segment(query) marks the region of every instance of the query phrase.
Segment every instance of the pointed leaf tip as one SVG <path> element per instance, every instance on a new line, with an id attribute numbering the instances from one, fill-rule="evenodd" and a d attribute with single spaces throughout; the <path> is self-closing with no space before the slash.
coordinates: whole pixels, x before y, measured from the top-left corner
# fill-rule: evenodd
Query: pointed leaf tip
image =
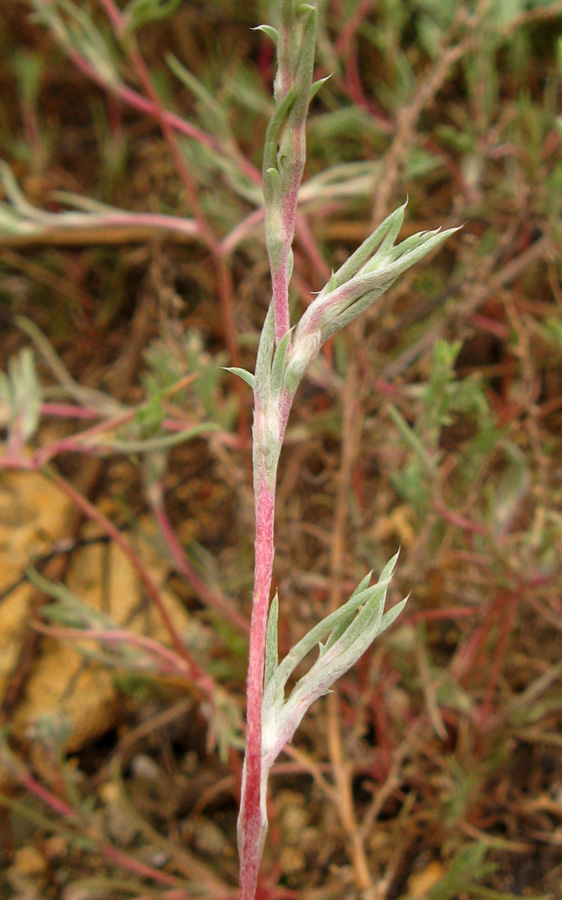
<path id="1" fill-rule="evenodd" d="M 402 612 L 408 602 L 410 594 L 401 601 L 385 613 L 383 616 L 379 627 L 378 634 L 380 634 L 393 624 L 394 622 Z"/>
<path id="2" fill-rule="evenodd" d="M 362 592 L 368 588 L 373 572 L 371 569 L 367 574 L 359 583 L 351 595 L 351 598 L 358 596 Z"/>
<path id="3" fill-rule="evenodd" d="M 263 24 L 255 27 L 250 30 L 262 32 L 270 38 L 276 46 L 278 44 L 279 34 L 278 30 L 267 24 Z"/>
<path id="4" fill-rule="evenodd" d="M 223 367 L 224 370 L 236 375 L 242 379 L 252 390 L 254 390 L 255 378 L 253 374 L 242 368 L 238 367 Z"/>
<path id="5" fill-rule="evenodd" d="M 331 72 L 330 74 L 314 82 L 311 87 L 310 96 L 310 101 L 314 98 L 324 84 L 332 77 Z"/>

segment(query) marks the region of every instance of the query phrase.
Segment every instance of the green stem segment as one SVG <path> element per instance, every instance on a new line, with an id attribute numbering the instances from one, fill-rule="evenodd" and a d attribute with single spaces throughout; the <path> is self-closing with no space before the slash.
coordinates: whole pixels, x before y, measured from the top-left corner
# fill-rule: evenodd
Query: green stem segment
<path id="1" fill-rule="evenodd" d="M 305 126 L 311 94 L 316 38 L 317 13 L 315 3 L 305 3 L 294 0 L 281 0 L 281 25 L 278 37 L 278 70 L 274 90 L 276 109 L 267 131 L 263 162 L 266 238 L 272 281 L 272 292 L 275 315 L 275 335 L 277 344 L 290 329 L 289 306 L 289 287 L 293 263 L 292 245 L 294 237 L 298 197 L 306 156 Z"/>

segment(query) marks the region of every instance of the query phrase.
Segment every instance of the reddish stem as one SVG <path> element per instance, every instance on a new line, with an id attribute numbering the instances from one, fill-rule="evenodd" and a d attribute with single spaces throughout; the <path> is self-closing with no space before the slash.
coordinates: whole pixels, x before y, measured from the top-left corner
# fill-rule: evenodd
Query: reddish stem
<path id="1" fill-rule="evenodd" d="M 242 788 L 239 825 L 240 841 L 240 900 L 253 900 L 256 890 L 266 826 L 263 820 L 261 737 L 261 715 L 267 620 L 271 585 L 274 550 L 274 525 L 275 485 L 270 486 L 264 472 L 258 482 L 255 501 L 256 514 L 255 563 L 254 591 L 251 624 L 247 689 L 247 720 L 245 770 Z"/>
<path id="2" fill-rule="evenodd" d="M 33 624 L 34 629 L 40 633 L 61 639 L 65 639 L 73 641 L 88 640 L 96 640 L 103 644 L 121 644 L 146 651 L 158 659 L 158 671 L 162 674 L 181 676 L 188 674 L 186 663 L 175 653 L 153 639 L 120 628 L 110 629 L 52 627 L 38 622 Z"/>
<path id="3" fill-rule="evenodd" d="M 192 568 L 184 552 L 165 510 L 162 487 L 159 482 L 151 486 L 149 496 L 156 521 L 177 570 L 193 588 L 207 605 L 218 610 L 224 616 L 243 634 L 249 634 L 249 624 L 247 619 L 234 605 L 229 599 L 210 589 Z"/>
<path id="4" fill-rule="evenodd" d="M 267 824 L 264 811 L 266 782 L 262 770 L 262 735 L 261 722 L 267 623 L 274 556 L 274 527 L 276 484 L 276 464 L 267 472 L 265 464 L 262 471 L 256 472 L 255 487 L 255 557 L 253 602 L 250 631 L 249 661 L 247 685 L 247 714 L 246 747 L 239 819 L 240 884 L 240 900 L 254 900 Z M 281 448 L 292 404 L 292 396 L 285 392 L 280 399 L 277 414 L 279 433 L 278 452 Z M 263 420 L 263 411 L 256 395 L 254 415 L 254 440 L 256 445 L 265 440 L 266 431 Z"/>
<path id="5" fill-rule="evenodd" d="M 139 80 L 153 108 L 170 151 L 179 177 L 181 181 L 201 234 L 209 249 L 217 270 L 217 286 L 223 314 L 225 338 L 233 364 L 239 366 L 239 354 L 232 303 L 233 294 L 232 277 L 226 261 L 222 253 L 220 243 L 205 215 L 199 201 L 196 182 L 189 169 L 177 140 L 177 136 L 166 114 L 143 57 L 133 36 L 125 28 L 126 19 L 113 0 L 100 0 L 114 30 L 117 39 L 121 42 Z"/>
<path id="6" fill-rule="evenodd" d="M 110 82 L 97 72 L 94 66 L 76 50 L 65 48 L 68 57 L 75 67 L 92 81 L 112 94 L 128 105 L 144 113 L 157 119 L 161 119 L 161 111 L 159 105 L 121 82 Z M 163 114 L 168 124 L 176 131 L 221 154 L 225 151 L 218 140 L 182 117 L 165 109 Z M 257 184 L 261 184 L 261 173 L 241 153 L 236 152 L 236 161 L 243 173 L 252 181 Z"/>
<path id="7" fill-rule="evenodd" d="M 201 689 L 212 699 L 215 693 L 215 685 L 213 680 L 197 663 L 183 642 L 162 599 L 159 589 L 129 542 L 121 532 L 92 504 L 68 482 L 58 474 L 50 473 L 50 476 L 58 488 L 75 503 L 90 520 L 96 522 L 105 534 L 109 536 L 128 558 L 134 567 L 143 586 L 161 617 L 176 650 L 179 655 L 185 662 L 190 675 Z"/>
<path id="8" fill-rule="evenodd" d="M 106 858 L 139 875 L 169 886 L 175 886 L 179 883 L 177 878 L 145 864 L 98 840 L 95 833 L 89 832 L 88 837 L 97 847 L 100 853 Z M 43 786 L 27 771 L 23 770 L 17 772 L 18 783 L 48 806 L 51 810 L 64 819 L 76 824 L 80 817 L 74 809 Z"/>
<path id="9" fill-rule="evenodd" d="M 21 770 L 17 773 L 18 783 L 33 795 L 44 803 L 54 812 L 64 818 L 74 822 L 79 820 L 78 813 L 64 801 L 51 792 L 36 780 L 29 772 Z"/>

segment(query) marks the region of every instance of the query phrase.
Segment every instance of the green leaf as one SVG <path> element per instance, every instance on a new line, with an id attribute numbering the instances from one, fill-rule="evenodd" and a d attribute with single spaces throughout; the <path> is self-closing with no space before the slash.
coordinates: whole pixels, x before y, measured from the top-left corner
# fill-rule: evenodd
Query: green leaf
<path id="1" fill-rule="evenodd" d="M 383 615 L 378 633 L 380 636 L 386 629 L 390 627 L 399 616 L 405 607 L 409 599 L 409 595 L 398 603 L 391 609 L 389 610 Z"/>
<path id="2" fill-rule="evenodd" d="M 208 89 L 172 54 L 168 52 L 165 56 L 166 63 L 179 80 L 189 89 L 199 102 L 201 113 L 201 120 L 214 135 L 226 142 L 232 140 L 232 133 L 225 110 Z"/>
<path id="3" fill-rule="evenodd" d="M 26 571 L 27 577 L 33 586 L 48 596 L 52 597 L 56 602 L 45 606 L 42 613 L 44 617 L 70 628 L 88 629 L 111 630 L 117 627 L 111 620 L 93 608 L 84 603 L 64 585 L 60 582 L 52 582 L 45 578 L 34 568 L 30 566 Z"/>
<path id="4" fill-rule="evenodd" d="M 278 30 L 271 26 L 266 24 L 252 28 L 253 31 L 260 31 L 267 35 L 273 42 L 277 46 L 279 38 L 279 34 Z"/>
<path id="5" fill-rule="evenodd" d="M 274 397 L 278 397 L 281 391 L 283 384 L 286 368 L 286 363 L 287 353 L 290 346 L 292 330 L 289 330 L 280 341 L 274 356 L 271 371 L 271 392 Z"/>
<path id="6" fill-rule="evenodd" d="M 272 211 L 280 206 L 282 194 L 282 183 L 281 176 L 278 170 L 275 166 L 271 166 L 263 173 L 263 187 L 264 197 L 267 206 L 266 215 L 271 216 Z"/>
<path id="7" fill-rule="evenodd" d="M 89 61 L 104 84 L 115 88 L 120 82 L 118 72 L 112 57 L 113 48 L 97 27 L 89 14 L 88 4 L 77 5 L 69 0 L 52 0 L 49 4 L 41 0 L 32 0 L 36 11 L 35 18 L 49 28 L 66 52 L 77 52 Z M 64 11 L 64 17 L 59 11 Z"/>
<path id="8" fill-rule="evenodd" d="M 401 274 L 447 240 L 455 233 L 460 230 L 461 226 L 456 227 L 444 230 L 438 229 L 413 236 L 405 241 L 398 248 L 401 252 L 399 257 L 395 263 L 389 268 L 392 272 L 394 278 Z M 412 249 L 409 248 L 411 243 Z M 420 239 L 416 242 L 416 238 Z"/>
<path id="9" fill-rule="evenodd" d="M 397 553 L 385 567 L 377 584 L 371 587 L 362 587 L 367 585 L 370 574 L 364 578 L 344 605 L 330 614 L 308 632 L 289 652 L 279 665 L 275 678 L 283 688 L 296 667 L 315 646 L 327 635 L 339 627 L 340 623 L 344 621 L 348 622 L 352 620 L 355 613 L 360 606 L 367 604 L 380 587 L 386 589 L 398 557 Z"/>
<path id="10" fill-rule="evenodd" d="M 278 666 L 278 626 L 279 604 L 278 592 L 277 591 L 271 603 L 268 616 L 266 638 L 264 688 L 268 685 Z"/>
<path id="11" fill-rule="evenodd" d="M 263 170 L 264 174 L 271 168 L 276 169 L 277 156 L 279 136 L 283 125 L 295 101 L 296 91 L 295 85 L 291 85 L 283 99 L 279 102 L 267 128 L 264 146 L 263 165 Z"/>
<path id="12" fill-rule="evenodd" d="M 319 330 L 321 344 L 352 322 L 376 301 L 381 294 L 388 290 L 398 277 L 432 250 L 450 237 L 459 228 L 452 228 L 445 231 L 438 230 L 431 232 L 417 234 L 405 242 L 411 249 L 403 254 L 403 244 L 382 256 L 377 252 L 360 270 L 357 275 L 347 281 L 330 294 L 322 292 L 310 305 L 298 324 L 295 334 L 295 346 L 313 330 Z M 386 234 L 390 227 L 385 221 Z M 341 269 L 336 275 L 340 281 Z"/>
<path id="13" fill-rule="evenodd" d="M 140 440 L 120 440 L 109 438 L 105 444 L 97 438 L 91 443 L 94 447 L 98 444 L 108 447 L 111 451 L 125 453 L 145 453 L 166 450 L 206 433 L 218 430 L 219 426 L 215 423 L 202 423 L 183 431 Z"/>
<path id="14" fill-rule="evenodd" d="M 404 217 L 405 209 L 409 200 L 407 198 L 405 202 L 396 212 L 399 213 L 392 222 L 390 227 L 381 244 L 377 252 L 377 256 L 384 258 L 385 254 L 389 252 L 398 236 L 402 226 Z"/>
<path id="15" fill-rule="evenodd" d="M 340 656 L 339 666 L 345 665 L 345 671 L 362 655 L 380 631 L 380 625 L 382 621 L 388 586 L 398 558 L 398 551 L 385 567 L 377 583 L 360 594 L 365 597 L 363 608 L 358 613 L 345 630 L 337 639 L 328 641 L 329 647 L 334 657 Z M 347 660 L 356 657 L 347 666 Z"/>
<path id="16" fill-rule="evenodd" d="M 356 608 L 352 608 L 347 617 L 342 617 L 340 621 L 330 634 L 325 646 L 326 651 L 333 646 L 346 630 L 351 622 L 356 612 Z M 370 589 L 369 584 L 372 574 L 372 570 L 363 578 L 350 597 L 352 599 L 360 596 L 363 603 L 367 602 Z"/>
<path id="17" fill-rule="evenodd" d="M 410 427 L 398 409 L 393 404 L 389 404 L 387 408 L 390 416 L 393 422 L 406 442 L 413 451 L 426 472 L 427 476 L 435 476 L 435 463 L 429 456 L 423 443 L 420 439 Z"/>
<path id="18" fill-rule="evenodd" d="M 354 590 L 350 598 L 351 599 L 355 597 L 360 594 L 368 588 L 372 575 L 372 569 L 361 581 Z"/>
<path id="19" fill-rule="evenodd" d="M 311 629 L 288 653 L 279 665 L 274 677 L 277 684 L 280 688 L 284 688 L 293 671 L 312 649 L 328 634 L 337 627 L 342 619 L 347 619 L 354 614 L 365 598 L 363 592 L 352 596 L 343 606 L 336 610 Z"/>
<path id="20" fill-rule="evenodd" d="M 314 66 L 316 43 L 316 9 L 306 4 L 302 4 L 306 12 L 312 13 L 306 24 L 299 61 L 294 77 L 296 88 L 295 101 L 291 108 L 290 116 L 292 125 L 304 124 L 308 111 Z"/>
<path id="21" fill-rule="evenodd" d="M 225 371 L 235 374 L 239 377 L 254 390 L 255 380 L 255 376 L 251 373 L 245 369 L 238 367 L 223 367 Z"/>
<path id="22" fill-rule="evenodd" d="M 133 0 L 127 6 L 124 12 L 124 18 L 126 25 L 126 30 L 129 34 L 146 23 L 163 19 L 170 15 L 179 7 L 181 0 Z"/>
<path id="23" fill-rule="evenodd" d="M 289 653 L 270 677 L 263 697 L 262 718 L 262 754 L 265 766 L 271 766 L 287 741 L 291 739 L 307 710 L 317 698 L 328 692 L 332 684 L 355 664 L 378 635 L 395 620 L 405 606 L 406 599 L 383 616 L 384 606 L 389 582 L 399 554 L 395 555 L 385 567 L 377 584 L 355 592 L 347 603 L 341 609 L 330 615 L 309 632 Z M 286 701 L 283 700 L 285 684 L 294 667 L 318 643 L 319 657 L 309 670 L 296 684 Z M 333 628 L 333 632 L 325 646 L 319 643 L 323 635 Z M 364 578 L 360 586 L 367 583 Z"/>
<path id="24" fill-rule="evenodd" d="M 262 330 L 258 347 L 258 351 L 256 360 L 254 390 L 255 395 L 260 398 L 261 402 L 265 406 L 270 395 L 271 389 L 271 365 L 275 340 L 274 325 L 274 310 L 272 301 L 269 306 Z"/>
<path id="25" fill-rule="evenodd" d="M 396 234 L 398 234 L 403 222 L 407 200 L 403 205 L 390 214 L 345 262 L 335 274 L 330 281 L 335 278 L 335 286 L 338 287 L 342 285 L 359 272 L 362 267 L 372 256 L 375 250 L 384 239 L 388 232 L 397 229 Z"/>
<path id="26" fill-rule="evenodd" d="M 320 79 L 319 79 L 312 84 L 310 92 L 310 100 L 312 100 L 317 94 L 321 88 L 333 75 L 330 74 Z"/>
<path id="27" fill-rule="evenodd" d="M 36 371 L 34 355 L 30 348 L 23 348 L 18 355 L 10 358 L 8 362 L 8 374 L 0 373 L 0 426 L 7 427 L 24 443 L 34 435 L 39 423 L 41 404 L 41 389 Z"/>

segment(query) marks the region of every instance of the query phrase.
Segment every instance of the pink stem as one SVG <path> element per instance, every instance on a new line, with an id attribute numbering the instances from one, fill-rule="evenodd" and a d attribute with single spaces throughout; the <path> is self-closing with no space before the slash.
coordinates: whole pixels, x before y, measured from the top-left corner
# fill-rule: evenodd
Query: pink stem
<path id="1" fill-rule="evenodd" d="M 276 484 L 276 472 L 256 472 L 255 505 L 256 525 L 254 587 L 250 634 L 249 659 L 247 686 L 247 711 L 246 750 L 241 795 L 239 827 L 240 873 L 240 900 L 254 900 L 256 891 L 267 824 L 265 813 L 265 781 L 262 770 L 262 737 L 261 722 L 267 623 L 274 556 L 274 527 Z M 278 410 L 279 436 L 279 451 L 282 444 L 292 404 L 292 397 L 285 393 L 281 398 Z M 265 431 L 262 420 L 263 416 L 260 403 L 256 396 L 254 416 L 254 439 L 261 442 Z"/>
<path id="2" fill-rule="evenodd" d="M 137 573 L 143 586 L 159 613 L 177 653 L 185 662 L 190 675 L 198 686 L 212 699 L 215 693 L 215 684 L 213 680 L 197 663 L 183 642 L 162 599 L 160 591 L 130 543 L 125 537 L 103 514 L 60 475 L 51 472 L 51 478 L 59 489 L 74 502 L 87 518 L 99 525 L 102 530 L 113 540 L 131 562 Z"/>
<path id="3" fill-rule="evenodd" d="M 17 774 L 19 784 L 44 803 L 54 812 L 64 818 L 73 821 L 78 820 L 78 814 L 66 803 L 51 792 L 37 781 L 31 774 L 26 771 L 20 771 Z"/>
<path id="4" fill-rule="evenodd" d="M 174 886 L 178 884 L 178 879 L 164 872 L 147 865 L 107 844 L 99 843 L 98 846 L 99 851 L 106 859 L 110 860 L 125 869 L 133 872 L 138 875 L 152 880 L 163 885 Z"/>
<path id="5" fill-rule="evenodd" d="M 207 605 L 218 610 L 222 614 L 243 634 L 249 634 L 249 624 L 247 618 L 225 597 L 210 589 L 191 567 L 169 519 L 164 506 L 161 483 L 151 485 L 150 499 L 155 518 L 177 570 L 193 588 Z"/>
<path id="6" fill-rule="evenodd" d="M 158 120 L 162 115 L 156 103 L 122 83 L 109 83 L 101 76 L 90 62 L 76 51 L 68 49 L 66 51 L 68 57 L 78 70 L 88 77 L 92 81 L 127 104 Z M 163 115 L 169 125 L 176 131 L 222 154 L 223 148 L 218 140 L 183 118 L 165 109 Z M 261 174 L 241 153 L 237 152 L 236 159 L 241 171 L 251 180 L 257 184 L 261 183 Z"/>
<path id="7" fill-rule="evenodd" d="M 130 871 L 169 886 L 175 886 L 179 883 L 177 878 L 146 865 L 109 845 L 99 842 L 95 834 L 89 834 L 90 839 L 96 844 L 100 852 L 105 858 L 117 863 Z M 17 776 L 19 783 L 56 813 L 65 819 L 74 822 L 79 820 L 78 813 L 67 804 L 40 784 L 31 774 L 25 771 L 20 771 Z"/>
<path id="8" fill-rule="evenodd" d="M 253 900 L 256 890 L 266 827 L 263 816 L 261 738 L 261 716 L 267 620 L 274 553 L 274 527 L 275 485 L 270 486 L 263 473 L 257 486 L 255 502 L 256 514 L 255 569 L 253 603 L 251 621 L 247 690 L 247 722 L 245 768 L 242 789 L 239 824 L 240 834 L 240 900 Z"/>
<path id="9" fill-rule="evenodd" d="M 35 622 L 33 628 L 40 633 L 61 639 L 74 640 L 97 640 L 101 643 L 120 644 L 144 650 L 161 660 L 159 671 L 163 674 L 182 676 L 189 675 L 185 661 L 172 651 L 150 638 L 122 629 L 105 629 L 54 627 Z"/>
<path id="10" fill-rule="evenodd" d="M 74 404 L 66 403 L 50 403 L 46 402 L 41 404 L 41 415 L 47 416 L 71 418 L 97 420 L 102 417 L 102 413 L 96 410 L 83 407 Z"/>

